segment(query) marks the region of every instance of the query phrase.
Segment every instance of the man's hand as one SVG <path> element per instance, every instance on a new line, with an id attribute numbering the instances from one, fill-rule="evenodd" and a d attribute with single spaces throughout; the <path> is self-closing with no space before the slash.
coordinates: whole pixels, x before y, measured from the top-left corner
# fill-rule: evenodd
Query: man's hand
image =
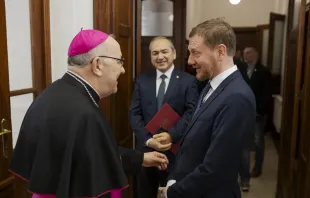
<path id="1" fill-rule="evenodd" d="M 171 135 L 167 132 L 163 132 L 159 134 L 155 134 L 153 137 L 154 139 L 163 144 L 167 144 L 172 143 L 172 139 Z"/>
<path id="2" fill-rule="evenodd" d="M 172 145 L 172 143 L 164 144 L 153 138 L 152 138 L 148 141 L 148 145 L 147 146 L 154 149 L 154 150 L 159 151 L 166 151 L 170 149 Z"/>
<path id="3" fill-rule="evenodd" d="M 155 151 L 153 152 L 144 153 L 144 157 L 142 166 L 145 167 L 156 167 L 160 170 L 166 170 L 169 162 L 167 158 L 164 154 L 159 153 Z"/>
<path id="4" fill-rule="evenodd" d="M 161 198 L 166 198 L 166 193 L 168 189 L 168 187 L 159 187 L 159 190 L 158 188 L 160 195 Z"/>

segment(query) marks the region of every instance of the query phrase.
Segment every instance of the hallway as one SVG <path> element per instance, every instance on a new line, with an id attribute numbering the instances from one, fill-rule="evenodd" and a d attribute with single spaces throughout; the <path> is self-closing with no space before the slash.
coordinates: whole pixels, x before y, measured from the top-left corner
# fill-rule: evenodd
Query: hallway
<path id="1" fill-rule="evenodd" d="M 264 171 L 261 177 L 254 179 L 251 180 L 251 187 L 249 192 L 248 193 L 244 193 L 242 194 L 242 198 L 273 198 L 275 197 L 277 181 L 278 158 L 278 154 L 274 145 L 274 143 L 270 135 L 266 135 L 266 145 L 265 156 Z M 254 153 L 251 154 L 251 159 L 255 158 L 254 157 Z"/>

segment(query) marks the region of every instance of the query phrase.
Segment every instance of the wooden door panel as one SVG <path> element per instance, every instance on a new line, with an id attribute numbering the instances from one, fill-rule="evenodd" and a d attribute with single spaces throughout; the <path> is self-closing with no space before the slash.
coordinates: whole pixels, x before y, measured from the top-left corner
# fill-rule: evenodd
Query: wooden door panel
<path id="1" fill-rule="evenodd" d="M 262 43 L 259 38 L 259 29 L 256 27 L 234 27 L 233 29 L 236 35 L 237 42 L 236 49 L 239 50 L 243 51 L 245 47 L 255 47 L 260 53 L 260 51 L 262 44 Z"/>
<path id="2" fill-rule="evenodd" d="M 14 192 L 15 190 L 13 183 L 13 182 L 9 185 L 4 185 L 2 189 L 1 187 L 1 183 L 0 186 L 0 197 L 3 198 L 15 198 Z"/>
<path id="3" fill-rule="evenodd" d="M 7 43 L 14 49 L 16 45 L 12 44 L 15 39 L 7 41 L 7 31 L 14 32 L 14 27 L 19 27 L 20 20 L 12 20 L 20 15 L 12 16 L 12 11 L 15 5 L 7 4 L 8 13 L 10 13 L 6 19 L 6 11 L 5 2 L 4 0 L 0 2 L 0 28 L 1 32 L 0 39 L 0 108 L 0 122 L 5 118 L 7 122 L 4 121 L 0 127 L 0 132 L 4 132 L 2 128 L 9 130 L 12 130 L 10 97 L 14 97 L 26 94 L 33 93 L 35 96 L 42 92 L 48 85 L 51 81 L 50 58 L 49 6 L 49 0 L 44 1 L 28 0 L 26 2 L 26 6 L 29 1 L 29 12 L 30 16 L 29 20 L 31 37 L 24 39 L 31 39 L 31 57 L 32 63 L 29 68 L 31 74 L 32 71 L 32 82 L 33 87 L 9 91 L 9 77 Z M 8 172 L 13 150 L 12 132 L 4 135 L 0 135 L 0 198 L 28 198 L 32 196 L 27 190 L 27 183 L 21 180 L 16 179 L 13 175 Z M 9 20 L 11 30 L 6 28 L 6 21 Z M 11 78 L 11 82 L 18 79 Z M 24 50 L 24 48 L 20 48 L 17 50 Z M 13 69 L 9 72 L 14 72 Z M 14 58 L 16 59 L 16 53 Z"/>
<path id="4" fill-rule="evenodd" d="M 117 0 L 115 6 L 116 10 L 115 11 L 116 27 L 117 27 L 115 32 L 117 41 L 118 41 L 121 47 L 122 53 L 125 60 L 124 67 L 126 71 L 124 75 L 120 76 L 119 81 L 117 94 L 114 97 L 115 101 L 115 105 L 114 118 L 113 127 L 117 135 L 117 138 L 121 144 L 127 144 L 124 142 L 130 142 L 129 147 L 132 148 L 132 135 L 131 131 L 129 127 L 128 114 L 131 98 L 132 93 L 133 69 L 133 29 L 132 25 L 133 21 L 133 12 L 132 14 L 133 6 L 133 2 L 129 0 L 126 1 L 122 0 Z"/>
<path id="5" fill-rule="evenodd" d="M 128 114 L 133 88 L 133 55 L 134 57 L 133 48 L 133 33 L 134 5 L 132 0 L 94 0 L 94 28 L 114 35 L 115 39 L 119 42 L 123 56 L 125 60 L 124 64 L 125 74 L 120 76 L 118 83 L 118 89 L 117 93 L 101 100 L 100 107 L 105 113 L 112 127 L 119 145 L 129 148 L 133 148 L 133 136 L 129 125 Z M 128 176 L 130 187 L 123 192 L 123 197 L 126 198 L 132 197 L 133 192 L 132 185 L 133 184 L 132 177 Z"/>
<path id="6" fill-rule="evenodd" d="M 277 198 L 306 198 L 304 189 L 305 181 L 304 175 L 306 175 L 307 166 L 307 158 L 303 158 L 306 156 L 301 155 L 302 143 L 305 137 L 302 131 L 304 130 L 304 122 L 299 122 L 306 119 L 304 108 L 305 108 L 305 103 L 301 96 L 301 90 L 303 86 L 303 58 L 304 51 L 303 47 L 304 43 L 304 28 L 305 6 L 305 0 L 289 0 L 289 9 L 287 27 L 287 37 L 284 80 L 283 99 L 283 108 L 281 132 L 281 149 L 280 154 L 278 175 Z M 298 19 L 297 25 L 293 23 L 293 19 Z"/>
<path id="7" fill-rule="evenodd" d="M 291 173 L 293 169 L 291 162 L 292 151 L 291 149 L 294 143 L 292 140 L 292 132 L 293 126 L 292 117 L 294 110 L 293 105 L 295 98 L 295 93 L 296 67 L 293 66 L 296 65 L 297 57 L 297 53 L 287 53 L 287 62 L 286 73 L 288 74 L 285 80 L 285 90 L 283 94 L 284 101 L 283 108 L 282 120 L 281 133 L 281 148 L 279 160 L 278 177 L 278 185 L 278 193 L 280 190 L 282 195 L 283 193 L 283 197 L 290 197 L 291 193 Z M 293 52 L 297 50 L 297 31 L 294 31 L 290 36 L 288 43 L 289 49 Z"/>
<path id="8" fill-rule="evenodd" d="M 113 128 L 116 134 L 118 141 L 120 145 L 129 148 L 133 148 L 133 136 L 129 124 L 128 113 L 130 105 L 132 92 L 133 90 L 132 84 L 133 80 L 133 14 L 133 0 L 116 0 L 115 7 L 115 32 L 116 38 L 119 43 L 120 44 L 123 56 L 125 59 L 124 67 L 126 71 L 124 75 L 120 76 L 119 81 L 117 94 L 115 94 L 114 99 L 113 124 Z M 130 187 L 123 192 L 123 197 L 130 198 L 128 197 L 133 197 L 133 179 L 129 174 L 128 177 Z"/>
<path id="9" fill-rule="evenodd" d="M 94 28 L 105 32 L 109 34 L 113 34 L 114 32 L 114 14 L 113 16 L 114 10 L 113 12 L 114 6 L 114 0 L 94 0 L 93 3 L 93 10 Z M 100 101 L 100 108 L 103 112 L 104 110 L 105 115 L 110 123 L 111 123 L 112 119 L 112 110 L 113 112 L 112 106 L 113 100 L 113 96 L 112 96 L 105 98 Z"/>
<path id="10" fill-rule="evenodd" d="M 272 86 L 273 94 L 280 94 L 281 92 L 281 83 L 282 59 L 283 39 L 284 33 L 285 15 L 270 13 L 269 29 L 268 54 L 267 65 L 266 65 L 269 69 L 272 75 Z"/>
<path id="11" fill-rule="evenodd" d="M 297 141 L 298 147 L 298 165 L 297 169 L 298 181 L 298 185 L 295 193 L 296 197 L 306 198 L 310 195 L 306 192 L 310 185 L 308 177 L 309 177 L 308 170 L 310 166 L 309 157 L 310 151 L 309 140 L 310 142 L 310 137 L 309 133 L 310 127 L 309 119 L 310 115 L 310 104 L 309 106 L 310 98 L 310 53 L 310 38 L 309 29 L 310 25 L 309 20 L 309 9 L 306 13 L 305 22 L 305 34 L 304 36 L 305 40 L 304 51 L 302 65 L 302 71 L 303 69 L 301 80 L 301 93 L 298 95 L 301 101 L 300 116 L 301 114 L 300 120 L 301 124 L 299 136 L 299 141 Z"/>
<path id="12" fill-rule="evenodd" d="M 8 121 L 2 125 L 7 129 L 11 131 L 11 126 L 10 117 L 11 119 L 10 110 L 10 102 L 9 98 L 10 94 L 9 89 L 9 79 L 8 66 L 7 43 L 6 27 L 5 8 L 5 2 L 0 0 L 0 29 L 1 33 L 0 38 L 0 59 L 1 63 L 0 64 L 0 123 L 4 119 Z M 12 151 L 12 133 L 8 133 L 0 136 L 0 197 L 14 198 L 14 177 L 8 172 L 9 164 L 11 159 Z M 7 150 L 6 157 L 3 154 L 3 149 Z M 3 147 L 3 143 L 7 144 L 7 148 Z M 0 133 L 4 131 L 0 128 Z M 3 142 L 3 140 L 7 140 L 7 142 Z M 6 124 L 6 126 L 3 125 Z"/>

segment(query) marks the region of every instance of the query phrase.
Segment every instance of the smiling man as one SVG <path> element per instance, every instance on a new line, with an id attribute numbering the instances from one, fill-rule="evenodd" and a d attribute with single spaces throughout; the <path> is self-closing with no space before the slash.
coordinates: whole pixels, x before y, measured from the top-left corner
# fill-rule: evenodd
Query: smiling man
<path id="1" fill-rule="evenodd" d="M 238 180 L 238 174 L 242 152 L 245 147 L 255 123 L 256 114 L 255 99 L 253 93 L 234 64 L 233 59 L 236 48 L 236 36 L 231 26 L 226 22 L 220 19 L 213 19 L 204 22 L 193 28 L 189 36 L 189 47 L 190 54 L 188 62 L 197 71 L 196 78 L 200 81 L 209 80 L 200 95 L 195 112 L 187 128 L 184 132 L 180 150 L 177 154 L 176 165 L 173 171 L 169 176 L 168 188 L 161 188 L 163 197 L 174 198 L 240 198 L 241 196 Z"/>
<path id="2" fill-rule="evenodd" d="M 173 164 L 175 156 L 172 152 L 168 151 L 173 143 L 177 143 L 181 138 L 182 134 L 191 118 L 198 97 L 198 93 L 196 81 L 194 77 L 175 68 L 173 63 L 176 57 L 176 51 L 171 41 L 163 37 L 156 37 L 151 42 L 149 47 L 151 59 L 154 69 L 148 72 L 142 74 L 137 78 L 130 109 L 130 118 L 131 126 L 136 136 L 137 140 L 136 148 L 141 151 L 146 152 L 155 150 L 162 151 L 167 155 L 169 162 L 168 172 L 157 170 L 153 168 L 142 168 L 138 178 L 137 198 L 157 198 L 158 185 L 165 186 L 167 181 L 167 176 L 170 168 Z M 168 103 L 181 117 L 175 126 L 160 134 L 156 138 L 152 138 L 151 134 L 144 128 L 158 111 L 164 103 Z"/>

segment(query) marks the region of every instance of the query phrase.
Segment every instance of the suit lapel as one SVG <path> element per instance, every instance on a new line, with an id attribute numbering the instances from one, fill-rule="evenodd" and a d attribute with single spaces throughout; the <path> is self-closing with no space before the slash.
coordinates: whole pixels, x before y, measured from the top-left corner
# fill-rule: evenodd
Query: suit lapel
<path id="1" fill-rule="evenodd" d="M 207 108 L 212 102 L 224 89 L 232 80 L 241 75 L 239 71 L 237 70 L 225 79 L 216 89 L 206 101 L 206 102 L 202 104 L 202 105 L 196 114 L 192 119 L 189 124 L 183 136 L 182 143 L 184 139 L 197 119 L 201 114 L 203 112 L 207 109 Z"/>
<path id="2" fill-rule="evenodd" d="M 174 69 L 171 75 L 171 77 L 168 85 L 167 90 L 164 97 L 163 104 L 169 101 L 170 100 L 174 93 L 177 89 L 176 89 L 179 82 L 180 76 L 180 74 L 178 70 L 176 69 Z"/>
<path id="3" fill-rule="evenodd" d="M 252 73 L 252 75 L 250 79 L 251 84 L 252 83 L 255 82 L 257 76 L 258 66 L 257 64 L 256 64 Z"/>
<path id="4" fill-rule="evenodd" d="M 156 113 L 157 111 L 157 105 L 156 88 L 156 70 L 153 70 L 150 75 L 150 79 L 146 82 L 144 83 L 147 83 L 147 86 L 146 86 L 148 90 L 147 93 L 148 91 L 149 95 L 148 93 L 149 101 L 151 101 L 150 108 L 151 108 L 153 113 Z"/>

